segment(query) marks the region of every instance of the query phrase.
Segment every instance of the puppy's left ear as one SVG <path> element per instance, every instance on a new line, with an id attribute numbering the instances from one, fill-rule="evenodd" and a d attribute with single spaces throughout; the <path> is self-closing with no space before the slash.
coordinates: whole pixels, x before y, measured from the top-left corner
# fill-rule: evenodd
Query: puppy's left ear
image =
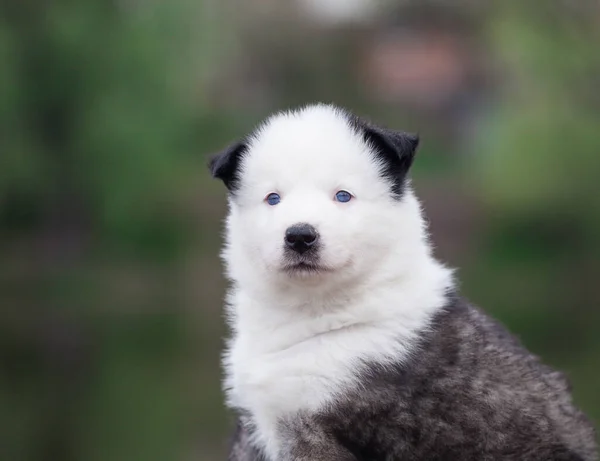
<path id="1" fill-rule="evenodd" d="M 242 157 L 247 150 L 247 146 L 245 142 L 238 142 L 229 146 L 219 153 L 213 156 L 209 162 L 209 168 L 213 177 L 222 180 L 225 185 L 230 192 L 235 191 L 239 185 L 240 176 L 239 171 Z"/>
<path id="2" fill-rule="evenodd" d="M 391 164 L 399 174 L 405 175 L 412 165 L 420 141 L 418 135 L 398 131 L 388 130 L 390 129 L 374 126 L 369 126 L 364 129 L 364 136 L 366 141 L 376 148 L 379 155 L 385 162 Z"/>
<path id="3" fill-rule="evenodd" d="M 381 166 L 381 175 L 387 179 L 391 186 L 391 191 L 395 197 L 400 198 L 404 189 L 408 172 L 413 162 L 419 143 L 419 136 L 403 132 L 396 131 L 381 127 L 360 120 L 357 124 L 363 136 L 364 141 L 371 147 Z"/>

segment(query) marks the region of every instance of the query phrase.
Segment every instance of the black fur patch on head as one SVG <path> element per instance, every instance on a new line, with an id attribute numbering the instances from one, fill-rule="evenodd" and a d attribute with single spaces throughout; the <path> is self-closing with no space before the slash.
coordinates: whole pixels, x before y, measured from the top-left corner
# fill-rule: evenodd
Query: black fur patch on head
<path id="1" fill-rule="evenodd" d="M 239 186 L 240 180 L 239 172 L 241 160 L 247 150 L 247 146 L 246 142 L 242 141 L 231 145 L 219 153 L 213 156 L 209 163 L 209 168 L 212 175 L 215 178 L 221 179 L 227 188 L 231 193 L 235 192 Z"/>
<path id="2" fill-rule="evenodd" d="M 354 115 L 348 114 L 350 125 L 363 136 L 364 141 L 374 149 L 376 155 L 383 165 L 382 174 L 391 184 L 392 195 L 397 199 L 401 199 L 406 181 L 407 174 L 413 162 L 416 151 L 419 144 L 419 137 L 416 135 L 392 130 L 374 125 Z"/>

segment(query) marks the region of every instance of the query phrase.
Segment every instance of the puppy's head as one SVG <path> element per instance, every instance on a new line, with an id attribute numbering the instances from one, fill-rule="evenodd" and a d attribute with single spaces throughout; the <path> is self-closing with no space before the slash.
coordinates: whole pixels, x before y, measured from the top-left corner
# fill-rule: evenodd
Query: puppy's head
<path id="1" fill-rule="evenodd" d="M 238 282 L 257 279 L 271 283 L 328 283 L 337 281 L 353 281 L 370 273 L 401 244 L 407 249 L 420 238 L 421 224 L 418 207 L 408 187 L 407 175 L 418 144 L 418 137 L 377 127 L 332 106 L 316 105 L 296 111 L 274 115 L 251 135 L 221 152 L 211 160 L 210 167 L 213 176 L 222 180 L 228 189 L 230 208 L 227 224 L 227 243 L 224 254 L 230 276 Z"/>

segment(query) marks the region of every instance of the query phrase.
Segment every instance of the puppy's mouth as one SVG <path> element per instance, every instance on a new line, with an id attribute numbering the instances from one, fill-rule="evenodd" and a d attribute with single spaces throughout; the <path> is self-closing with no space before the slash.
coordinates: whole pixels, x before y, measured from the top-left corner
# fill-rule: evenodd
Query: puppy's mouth
<path id="1" fill-rule="evenodd" d="M 331 272 L 331 268 L 322 265 L 314 262 L 304 261 L 300 261 L 292 263 L 287 264 L 283 267 L 283 271 L 290 275 L 315 275 L 327 272 Z"/>

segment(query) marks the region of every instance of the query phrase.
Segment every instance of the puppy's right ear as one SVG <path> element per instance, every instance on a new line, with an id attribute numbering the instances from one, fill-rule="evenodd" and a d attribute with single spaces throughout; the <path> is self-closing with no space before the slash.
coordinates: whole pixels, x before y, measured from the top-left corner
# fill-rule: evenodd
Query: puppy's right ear
<path id="1" fill-rule="evenodd" d="M 209 168 L 213 177 L 222 180 L 225 185 L 230 192 L 234 191 L 239 185 L 239 170 L 242 157 L 247 150 L 247 146 L 245 142 L 237 142 L 212 157 L 209 163 Z"/>

